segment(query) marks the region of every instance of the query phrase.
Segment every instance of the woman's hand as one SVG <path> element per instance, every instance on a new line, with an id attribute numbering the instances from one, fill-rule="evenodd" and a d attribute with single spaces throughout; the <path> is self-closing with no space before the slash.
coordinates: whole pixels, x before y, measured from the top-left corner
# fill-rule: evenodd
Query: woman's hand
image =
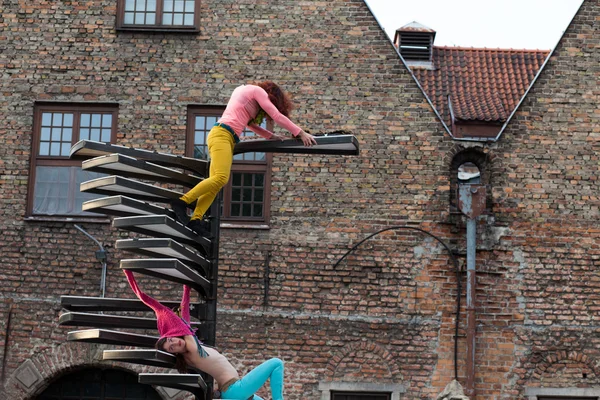
<path id="1" fill-rule="evenodd" d="M 286 139 L 286 137 L 279 135 L 275 134 L 271 134 L 273 135 L 268 139 L 271 140 L 278 140 L 282 141 Z"/>
<path id="2" fill-rule="evenodd" d="M 297 136 L 297 137 L 301 139 L 305 147 L 311 147 L 312 145 L 316 145 L 317 143 L 313 135 L 309 134 L 302 130 L 301 130 Z"/>

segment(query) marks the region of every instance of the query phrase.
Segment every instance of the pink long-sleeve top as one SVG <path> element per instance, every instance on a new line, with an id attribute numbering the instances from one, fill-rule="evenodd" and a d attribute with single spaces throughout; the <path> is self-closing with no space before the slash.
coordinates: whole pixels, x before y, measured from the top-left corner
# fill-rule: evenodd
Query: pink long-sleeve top
<path id="1" fill-rule="evenodd" d="M 236 88 L 233 92 L 226 108 L 219 121 L 230 126 L 239 137 L 246 126 L 251 130 L 257 134 L 268 139 L 272 137 L 273 133 L 251 122 L 257 115 L 261 108 L 279 126 L 289 131 L 293 136 L 297 136 L 302 129 L 296 125 L 284 115 L 280 113 L 276 107 L 269 99 L 267 92 L 259 86 L 251 85 L 243 85 Z"/>
<path id="2" fill-rule="evenodd" d="M 155 312 L 157 320 L 157 327 L 161 338 L 168 337 L 175 337 L 189 335 L 194 335 L 194 330 L 189 326 L 190 320 L 189 304 L 190 300 L 190 288 L 185 284 L 182 299 L 180 304 L 181 318 L 170 309 L 151 297 L 147 295 L 139 288 L 132 272 L 127 270 L 123 270 L 131 287 L 134 292 L 140 300 Z"/>

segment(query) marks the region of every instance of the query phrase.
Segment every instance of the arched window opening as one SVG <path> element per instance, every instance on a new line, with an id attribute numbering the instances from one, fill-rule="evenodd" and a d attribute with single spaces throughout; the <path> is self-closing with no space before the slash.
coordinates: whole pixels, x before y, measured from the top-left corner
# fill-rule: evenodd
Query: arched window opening
<path id="1" fill-rule="evenodd" d="M 162 400 L 158 394 L 151 386 L 139 384 L 136 375 L 122 370 L 93 368 L 87 368 L 61 377 L 52 383 L 36 400 L 123 400 L 127 399 L 132 400 Z"/>
<path id="2" fill-rule="evenodd" d="M 451 161 L 449 173 L 450 183 L 449 204 L 451 214 L 460 214 L 458 206 L 458 189 L 460 184 L 473 184 L 490 185 L 490 177 L 489 170 L 490 168 L 488 156 L 481 149 L 472 148 L 462 150 L 455 155 Z M 490 196 L 491 191 L 488 189 L 488 196 Z M 486 203 L 491 205 L 491 200 Z"/>

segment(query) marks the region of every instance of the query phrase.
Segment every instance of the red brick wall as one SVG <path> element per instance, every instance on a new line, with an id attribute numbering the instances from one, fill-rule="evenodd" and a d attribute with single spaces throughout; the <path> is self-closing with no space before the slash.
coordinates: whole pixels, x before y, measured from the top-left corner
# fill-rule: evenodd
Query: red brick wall
<path id="1" fill-rule="evenodd" d="M 186 107 L 191 104 L 224 104 L 236 84 L 271 78 L 291 91 L 298 106 L 292 118 L 310 131 L 351 130 L 362 145 L 359 157 L 274 156 L 270 231 L 222 230 L 217 342 L 242 372 L 272 356 L 286 361 L 286 394 L 288 399 L 319 398 L 318 383 L 344 379 L 404 384 L 407 399 L 434 398 L 453 377 L 453 347 L 456 276 L 445 250 L 429 237 L 404 230 L 383 234 L 369 241 L 334 270 L 332 265 L 352 244 L 383 227 L 411 224 L 436 234 L 463 253 L 465 229 L 449 212 L 450 162 L 465 143 L 453 143 L 362 1 L 281 1 L 202 2 L 202 32 L 196 35 L 115 32 L 115 2 L 9 3 L 0 20 L 6 51 L 0 52 L 2 124 L 0 208 L 1 249 L 0 356 L 6 355 L 4 390 L 16 399 L 39 390 L 56 375 L 93 359 L 82 346 L 65 344 L 66 329 L 56 326 L 61 294 L 99 296 L 100 266 L 93 253 L 97 248 L 68 222 L 24 221 L 34 100 L 118 102 L 119 106 L 119 143 L 183 155 L 185 144 Z M 482 147 L 490 155 L 490 213 L 479 227 L 477 314 L 477 399 L 523 398 L 524 387 L 597 386 L 598 338 L 599 189 L 597 88 L 598 37 L 593 28 L 600 8 L 597 1 L 587 1 L 527 99 L 498 143 Z M 72 347 L 77 348 L 28 392 L 15 379 L 28 362 Z M 121 255 L 110 250 L 107 296 L 132 297 L 117 266 Z M 121 234 L 103 224 L 81 223 L 84 228 L 108 246 Z M 152 294 L 165 298 L 178 296 L 179 288 L 143 281 Z M 464 314 L 459 339 L 459 377 L 464 384 Z M 263 308 L 265 259 L 270 251 L 268 306 Z M 8 349 L 3 348 L 9 304 L 14 306 Z"/>

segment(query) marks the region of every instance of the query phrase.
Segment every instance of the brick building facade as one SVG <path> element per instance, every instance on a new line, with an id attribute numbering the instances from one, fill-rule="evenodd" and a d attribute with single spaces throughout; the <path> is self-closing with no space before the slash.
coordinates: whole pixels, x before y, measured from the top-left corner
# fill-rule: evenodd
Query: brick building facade
<path id="1" fill-rule="evenodd" d="M 36 105 L 104 105 L 118 110 L 116 144 L 184 155 L 189 107 L 222 106 L 237 84 L 271 78 L 293 93 L 296 104 L 293 120 L 310 131 L 350 130 L 362 145 L 359 157 L 304 156 L 275 154 L 271 162 L 270 215 L 267 229 L 231 224 L 221 229 L 217 342 L 242 374 L 268 357 L 279 357 L 286 362 L 286 397 L 290 399 L 326 399 L 330 390 L 384 390 L 405 399 L 434 399 L 453 378 L 454 329 L 457 288 L 456 275 L 446 250 L 430 237 L 401 228 L 372 238 L 336 267 L 332 266 L 352 245 L 377 230 L 398 225 L 417 227 L 441 237 L 464 261 L 465 225 L 454 203 L 456 160 L 476 160 L 488 191 L 487 211 L 478 224 L 477 275 L 476 399 L 527 399 L 567 393 L 572 397 L 600 397 L 600 178 L 600 136 L 598 104 L 600 1 L 585 1 L 527 96 L 497 141 L 458 141 L 450 136 L 363 1 L 198 1 L 199 33 L 116 30 L 119 2 L 102 0 L 86 2 L 4 2 L 0 37 L 5 45 L 0 53 L 2 125 L 1 246 L 0 356 L 2 360 L 1 399 L 35 398 L 54 380 L 87 366 L 135 371 L 153 369 L 100 362 L 97 357 L 103 346 L 65 342 L 68 329 L 57 325 L 60 294 L 99 296 L 100 266 L 93 253 L 98 248 L 73 226 L 80 225 L 109 249 L 106 296 L 132 296 L 117 263 L 123 255 L 109 246 L 121 235 L 102 218 L 41 216 L 32 211 L 32 164 Z M 458 346 L 458 381 L 465 375 L 464 317 L 461 313 Z M 154 296 L 177 297 L 179 287 L 160 287 L 145 279 L 143 283 Z M 183 398 L 182 394 L 160 390 L 162 398 Z"/>

